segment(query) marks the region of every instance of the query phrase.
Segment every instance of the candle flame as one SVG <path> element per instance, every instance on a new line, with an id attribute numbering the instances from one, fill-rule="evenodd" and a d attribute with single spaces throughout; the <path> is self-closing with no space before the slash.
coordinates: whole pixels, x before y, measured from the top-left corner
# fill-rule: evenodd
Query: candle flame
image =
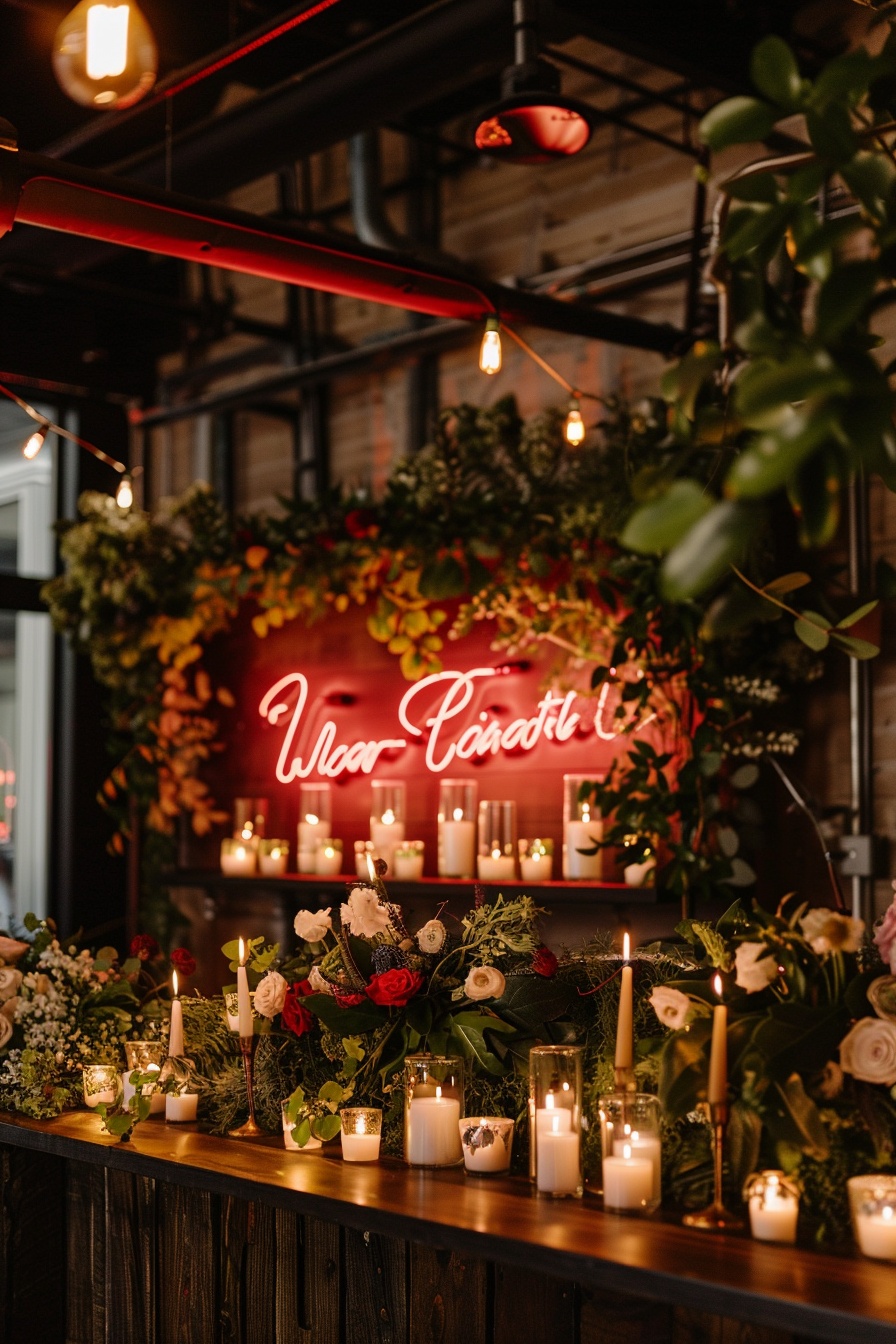
<path id="1" fill-rule="evenodd" d="M 376 871 L 371 853 L 367 850 L 366 855 L 366 862 L 371 883 L 376 884 Z"/>
<path id="2" fill-rule="evenodd" d="M 894 1211 L 892 1207 L 886 1204 L 881 1210 L 881 1216 L 886 1221 L 892 1220 L 894 1216 Z"/>
<path id="3" fill-rule="evenodd" d="M 238 845 L 235 852 L 235 857 L 239 860 L 244 860 L 246 857 L 246 848 L 242 845 Z"/>
<path id="4" fill-rule="evenodd" d="M 541 850 L 535 848 L 530 855 L 531 860 L 537 862 L 541 860 L 542 854 Z"/>
<path id="5" fill-rule="evenodd" d="M 244 940 L 241 936 L 238 941 L 238 960 L 241 967 L 245 962 L 245 945 Z"/>
<path id="6" fill-rule="evenodd" d="M 623 1144 L 623 1160 L 630 1160 L 632 1156 L 632 1148 L 630 1144 Z"/>
<path id="7" fill-rule="evenodd" d="M 492 859 L 500 859 L 502 852 L 499 846 L 495 846 L 492 851 Z"/>
<path id="8" fill-rule="evenodd" d="M 246 841 L 251 840 L 253 833 L 252 825 L 248 823 L 243 826 L 241 833 L 240 838 Z"/>
<path id="9" fill-rule="evenodd" d="M 716 995 L 721 999 L 723 992 L 723 983 L 720 975 L 716 974 L 713 979 L 713 988 Z"/>
<path id="10" fill-rule="evenodd" d="M 274 859 L 278 859 L 281 855 L 281 851 L 279 846 L 274 846 L 270 852 L 270 857 Z"/>
<path id="11" fill-rule="evenodd" d="M 382 815 L 381 820 L 383 824 L 392 825 L 395 823 L 395 815 L 392 809 L 387 809 Z"/>
<path id="12" fill-rule="evenodd" d="M 332 846 L 326 846 L 324 851 L 325 857 L 330 858 L 334 857 L 335 851 Z"/>
<path id="13" fill-rule="evenodd" d="M 629 1123 L 625 1123 L 623 1127 L 623 1131 L 627 1138 L 631 1133 L 631 1127 Z"/>
<path id="14" fill-rule="evenodd" d="M 463 820 L 464 813 L 462 808 L 455 808 L 453 813 L 453 817 L 454 821 L 459 821 Z"/>
<path id="15" fill-rule="evenodd" d="M 590 823 L 590 806 L 586 803 L 582 805 L 582 814 L 581 818 L 583 822 Z"/>
<path id="16" fill-rule="evenodd" d="M 172 972 L 173 997 L 176 998 L 178 997 L 178 976 L 176 970 Z"/>
<path id="17" fill-rule="evenodd" d="M 315 825 L 319 824 L 320 818 L 316 814 L 310 813 L 305 814 L 305 822 L 311 825 Z"/>
<path id="18" fill-rule="evenodd" d="M 628 962 L 630 958 L 630 936 L 628 932 L 625 932 L 623 936 L 623 957 L 624 961 Z"/>
<path id="19" fill-rule="evenodd" d="M 442 1089 L 440 1085 L 436 1085 L 436 1100 L 440 1100 L 442 1096 Z"/>
<path id="20" fill-rule="evenodd" d="M 560 1123 L 559 1116 L 553 1116 L 551 1122 L 551 1132 L 555 1134 L 559 1134 L 559 1129 Z"/>
<path id="21" fill-rule="evenodd" d="M 553 1092 L 549 1091 L 546 1096 L 545 1101 L 545 1108 L 551 1110 L 555 1109 L 555 1098 Z"/>

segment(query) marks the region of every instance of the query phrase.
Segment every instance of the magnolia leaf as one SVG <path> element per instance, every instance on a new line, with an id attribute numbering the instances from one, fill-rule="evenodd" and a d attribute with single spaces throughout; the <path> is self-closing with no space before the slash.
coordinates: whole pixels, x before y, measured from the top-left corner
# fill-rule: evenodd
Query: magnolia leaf
<path id="1" fill-rule="evenodd" d="M 838 648 L 857 660 L 867 660 L 878 656 L 880 652 L 880 647 L 868 641 L 852 636 L 844 636 L 832 630 L 830 639 Z"/>
<path id="2" fill-rule="evenodd" d="M 794 631 L 798 638 L 810 648 L 817 652 L 823 651 L 829 644 L 828 622 L 817 612 L 805 611 L 794 623 Z"/>
<path id="3" fill-rule="evenodd" d="M 782 576 L 764 585 L 762 591 L 769 596 L 782 596 L 806 586 L 811 582 L 810 576 L 802 572 L 793 572 Z"/>
<path id="4" fill-rule="evenodd" d="M 664 375 L 662 382 L 664 394 L 670 398 L 677 400 L 687 420 L 693 419 L 697 399 L 704 386 L 712 377 L 721 362 L 721 352 L 718 346 L 712 343 L 698 342 L 689 353 Z"/>
<path id="5" fill-rule="evenodd" d="M 769 1100 L 775 1096 L 780 1106 L 780 1111 L 776 1116 L 774 1107 L 770 1104 L 766 1109 L 766 1124 L 776 1140 L 796 1147 L 817 1162 L 825 1162 L 830 1155 L 830 1139 L 817 1107 L 807 1094 L 799 1075 L 794 1072 L 783 1086 L 777 1081 L 773 1082 Z"/>
<path id="6" fill-rule="evenodd" d="M 494 1011 L 511 1023 L 524 1030 L 536 1030 L 541 1024 L 559 1018 L 568 1011 L 575 997 L 572 987 L 555 978 L 535 977 L 528 975 L 507 975 L 504 994 L 492 1004 Z"/>
<path id="7" fill-rule="evenodd" d="M 661 590 L 667 599 L 680 600 L 694 597 L 704 592 L 725 575 L 731 565 L 741 560 L 762 519 L 762 512 L 750 506 L 731 501 L 724 501 L 717 504 L 697 522 L 666 556 L 661 572 Z"/>
<path id="8" fill-rule="evenodd" d="M 737 411 L 746 423 L 757 428 L 771 427 L 780 423 L 793 403 L 823 396 L 840 395 L 849 392 L 851 385 L 842 372 L 834 367 L 827 355 L 799 355 L 783 363 L 766 360 L 758 361 L 748 367 L 736 383 L 735 400 Z"/>
<path id="9" fill-rule="evenodd" d="M 831 164 L 839 166 L 853 159 L 859 147 L 859 143 L 852 129 L 849 113 L 845 105 L 838 103 L 831 103 L 821 112 L 807 111 L 806 116 L 806 125 L 811 142 L 821 158 L 829 160 Z"/>
<path id="10" fill-rule="evenodd" d="M 740 1099 L 736 1099 L 730 1109 L 728 1128 L 726 1134 L 727 1161 L 737 1188 L 742 1187 L 746 1179 L 758 1167 L 762 1125 L 761 1117 L 753 1107 L 747 1105 Z"/>
<path id="11" fill-rule="evenodd" d="M 301 1002 L 303 1006 L 322 1021 L 327 1028 L 340 1033 L 348 1032 L 360 1034 L 382 1027 L 388 1018 L 388 1010 L 369 1002 L 346 1007 L 341 1007 L 333 996 L 326 994 L 315 994 L 304 997 Z"/>
<path id="12" fill-rule="evenodd" d="M 799 521 L 800 544 L 806 548 L 826 546 L 835 537 L 839 523 L 842 476 L 841 450 L 836 444 L 830 442 L 825 444 L 804 463 L 789 481 L 787 487 L 790 503 Z"/>
<path id="13" fill-rule="evenodd" d="M 779 116 L 778 110 L 766 102 L 751 97 L 737 96 L 719 103 L 704 116 L 700 124 L 699 131 L 701 140 L 715 151 L 734 145 L 763 139 L 771 132 Z"/>
<path id="14" fill-rule="evenodd" d="M 326 1142 L 335 1138 L 341 1131 L 342 1123 L 339 1115 L 329 1115 L 321 1117 L 315 1117 L 311 1122 L 311 1133 L 322 1142 Z"/>
<path id="15" fill-rule="evenodd" d="M 487 1046 L 480 1027 L 465 1020 L 458 1020 L 465 1015 L 452 1018 L 449 1030 L 449 1041 L 453 1050 L 471 1063 L 475 1070 L 494 1076 L 502 1076 L 506 1071 L 504 1064 Z"/>
<path id="16" fill-rule="evenodd" d="M 836 624 L 835 630 L 841 630 L 851 628 L 871 612 L 876 609 L 879 604 L 878 598 L 864 604 L 842 619 Z"/>
<path id="17" fill-rule="evenodd" d="M 318 1093 L 318 1099 L 322 1101 L 337 1104 L 343 1100 L 343 1089 L 334 1081 L 328 1079 L 321 1087 Z"/>
<path id="18" fill-rule="evenodd" d="M 630 518 L 621 536 L 622 545 L 641 554 L 664 554 L 682 538 L 692 526 L 712 508 L 714 500 L 703 485 L 692 479 L 675 480 L 663 496 L 642 505 Z"/>

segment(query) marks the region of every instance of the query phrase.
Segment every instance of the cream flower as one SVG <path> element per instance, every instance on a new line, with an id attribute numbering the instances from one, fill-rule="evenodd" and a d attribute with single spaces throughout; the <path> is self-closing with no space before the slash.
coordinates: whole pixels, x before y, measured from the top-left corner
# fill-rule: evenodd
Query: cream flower
<path id="1" fill-rule="evenodd" d="M 282 1011 L 288 989 L 288 982 L 279 972 L 271 970 L 260 981 L 255 991 L 254 998 L 254 1008 L 263 1017 L 272 1019 Z"/>
<path id="2" fill-rule="evenodd" d="M 777 960 L 764 943 L 758 942 L 744 942 L 737 946 L 735 957 L 737 985 L 748 993 L 762 992 L 778 975 Z"/>
<path id="3" fill-rule="evenodd" d="M 0 1007 L 0 1014 L 8 1019 L 11 1023 L 15 1022 L 16 1012 L 21 1001 L 20 997 L 17 995 L 6 1000 Z"/>
<path id="4" fill-rule="evenodd" d="M 12 967 L 5 966 L 0 968 L 0 1003 L 16 995 L 21 985 L 23 977 L 22 973 Z"/>
<path id="5" fill-rule="evenodd" d="M 867 997 L 878 1018 L 889 1021 L 896 1022 L 896 975 L 886 975 L 877 978 L 869 986 L 867 990 Z"/>
<path id="6" fill-rule="evenodd" d="M 417 943 L 420 951 L 425 954 L 436 954 L 441 951 L 445 943 L 447 934 L 444 924 L 439 919 L 430 919 L 417 933 Z"/>
<path id="7" fill-rule="evenodd" d="M 891 1086 L 896 1082 L 896 1024 L 875 1018 L 863 1018 L 854 1025 L 840 1044 L 840 1063 L 842 1068 L 859 1080 Z"/>
<path id="8" fill-rule="evenodd" d="M 347 902 L 341 905 L 342 926 L 357 936 L 372 938 L 384 931 L 389 926 L 390 920 L 388 911 L 381 903 L 375 889 L 367 886 L 355 887 L 350 893 Z"/>
<path id="9" fill-rule="evenodd" d="M 689 998 L 682 992 L 668 986 L 655 986 L 648 1000 L 653 1008 L 660 1023 L 668 1028 L 676 1030 L 685 1026 L 691 1006 Z"/>
<path id="10" fill-rule="evenodd" d="M 464 985 L 464 991 L 468 998 L 474 1001 L 501 997 L 504 993 L 506 981 L 502 973 L 493 966 L 477 966 L 470 969 Z"/>
<path id="11" fill-rule="evenodd" d="M 0 1049 L 6 1046 L 12 1036 L 13 1028 L 11 1021 L 4 1015 L 0 1014 Z"/>
<path id="12" fill-rule="evenodd" d="M 25 942 L 8 937 L 4 935 L 0 935 L 0 959 L 5 962 L 10 963 L 14 962 L 26 952 L 29 948 L 29 944 Z"/>
<path id="13" fill-rule="evenodd" d="M 295 916 L 294 929 L 297 936 L 302 939 L 309 942 L 320 942 L 332 928 L 332 921 L 330 917 L 331 907 L 317 911 L 299 910 Z"/>
<path id="14" fill-rule="evenodd" d="M 896 898 L 894 898 L 874 932 L 874 940 L 882 959 L 889 967 L 892 974 L 896 975 Z M 896 880 L 893 886 L 896 891 Z"/>
<path id="15" fill-rule="evenodd" d="M 314 992 L 332 995 L 334 994 L 334 987 L 323 975 L 318 965 L 314 965 L 311 969 L 308 976 L 308 981 Z"/>
<path id="16" fill-rule="evenodd" d="M 46 995 L 50 992 L 52 985 L 49 977 L 44 973 L 38 973 L 34 982 L 34 995 Z"/>
<path id="17" fill-rule="evenodd" d="M 800 923 L 803 933 L 813 950 L 819 954 L 834 952 L 854 952 L 858 950 L 865 927 L 864 920 L 853 918 L 825 908 L 810 909 L 801 919 Z"/>

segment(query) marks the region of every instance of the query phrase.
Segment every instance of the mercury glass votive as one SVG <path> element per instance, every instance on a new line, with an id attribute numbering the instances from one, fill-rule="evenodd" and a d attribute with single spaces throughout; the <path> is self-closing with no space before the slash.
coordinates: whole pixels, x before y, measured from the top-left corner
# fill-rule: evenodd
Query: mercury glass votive
<path id="1" fill-rule="evenodd" d="M 465 1170 L 470 1173 L 485 1175 L 505 1173 L 509 1170 L 510 1165 L 514 1132 L 514 1120 L 502 1117 L 467 1117 L 459 1121 L 459 1127 L 464 1159 Z"/>
<path id="2" fill-rule="evenodd" d="M 222 840 L 220 851 L 220 865 L 223 875 L 248 877 L 255 875 L 257 859 L 257 848 L 254 842 L 232 837 Z"/>
<path id="3" fill-rule="evenodd" d="M 607 1210 L 632 1214 L 650 1214 L 659 1207 L 661 1200 L 661 1130 L 662 1110 L 658 1098 L 652 1094 L 619 1092 L 599 1097 L 599 1113 L 602 1143 L 602 1169 L 604 1206 Z"/>
<path id="4" fill-rule="evenodd" d="M 483 800 L 479 805 L 477 870 L 479 878 L 484 881 L 514 881 L 516 876 L 517 833 L 516 804 L 514 800 Z"/>
<path id="5" fill-rule="evenodd" d="M 583 1048 L 578 1046 L 535 1046 L 530 1051 L 529 1127 L 530 1131 L 530 1174 L 539 1193 L 557 1198 L 582 1196 L 584 1188 L 582 1161 L 582 1064 Z"/>
<path id="6" fill-rule="evenodd" d="M 135 1091 L 130 1081 L 130 1076 L 135 1070 L 144 1074 L 160 1072 L 166 1053 L 165 1045 L 159 1041 L 129 1041 L 124 1043 L 126 1059 L 126 1071 L 122 1074 L 123 1102 L 126 1107 Z M 158 1091 L 154 1084 L 144 1084 L 143 1095 L 151 1098 L 151 1115 L 163 1112 L 165 1108 L 164 1094 Z"/>
<path id="7" fill-rule="evenodd" d="M 259 839 L 257 851 L 258 857 L 258 871 L 263 876 L 276 877 L 283 876 L 287 872 L 289 853 L 289 843 L 286 839 Z"/>
<path id="8" fill-rule="evenodd" d="M 382 1110 L 377 1108 L 355 1107 L 342 1110 L 340 1116 L 342 1124 L 341 1141 L 343 1160 L 347 1162 L 370 1162 L 378 1160 L 380 1151 L 382 1124 Z"/>
<path id="9" fill-rule="evenodd" d="M 120 1102 L 122 1095 L 122 1084 L 118 1068 L 114 1065 L 96 1064 L 84 1066 L 82 1071 L 84 1102 L 92 1110 L 101 1104 L 116 1105 Z"/>
<path id="10" fill-rule="evenodd" d="M 423 878 L 425 845 L 423 840 L 403 841 L 395 848 L 392 861 L 392 877 L 396 880 L 417 881 Z"/>
<path id="11" fill-rule="evenodd" d="M 534 839 L 520 839 L 518 843 L 521 880 L 525 882 L 550 881 L 552 876 L 554 844 L 552 839 L 532 838 Z"/>
<path id="12" fill-rule="evenodd" d="M 299 873 L 314 873 L 318 842 L 328 836 L 332 828 L 332 791 L 329 783 L 301 783 L 299 797 L 299 820 L 297 834 L 297 867 Z"/>
<path id="13" fill-rule="evenodd" d="M 779 1170 L 766 1170 L 751 1174 L 744 1185 L 743 1197 L 749 1208 L 751 1234 L 755 1240 L 792 1244 L 796 1241 L 800 1191 L 796 1183 Z"/>
<path id="14" fill-rule="evenodd" d="M 343 861 L 343 840 L 329 837 L 320 840 L 317 846 L 314 871 L 318 876 L 335 876 L 341 874 Z"/>
<path id="15" fill-rule="evenodd" d="M 462 1058 L 425 1054 L 407 1055 L 404 1066 L 405 1104 L 404 1157 L 409 1166 L 440 1167 L 458 1165 L 463 1159 L 459 1128 L 464 1096 L 464 1064 Z"/>
<path id="16" fill-rule="evenodd" d="M 477 782 L 471 779 L 443 779 L 440 784 L 438 823 L 438 876 L 472 878 L 475 872 L 476 862 Z"/>
<path id="17" fill-rule="evenodd" d="M 847 1186 L 854 1233 L 860 1252 L 871 1258 L 896 1261 L 896 1175 L 871 1174 L 866 1176 L 856 1176 L 848 1179 Z"/>

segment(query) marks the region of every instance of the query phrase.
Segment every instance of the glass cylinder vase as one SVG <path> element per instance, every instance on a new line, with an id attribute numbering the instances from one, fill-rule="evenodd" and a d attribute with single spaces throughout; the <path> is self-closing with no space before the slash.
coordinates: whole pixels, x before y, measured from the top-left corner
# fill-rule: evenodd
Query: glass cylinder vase
<path id="1" fill-rule="evenodd" d="M 529 1128 L 530 1132 L 530 1174 L 539 1193 L 555 1198 L 582 1197 L 584 1186 L 582 1163 L 582 1065 L 583 1048 L 578 1046 L 536 1046 L 530 1052 Z"/>
<path id="2" fill-rule="evenodd" d="M 265 837 L 269 808 L 269 800 L 265 798 L 242 797 L 234 799 L 233 818 L 233 835 L 245 841 L 250 841 Z"/>
<path id="3" fill-rule="evenodd" d="M 462 1058 L 425 1054 L 407 1055 L 404 1066 L 405 1088 L 404 1154 L 408 1165 L 422 1167 L 441 1167 L 457 1165 L 463 1161 L 459 1124 L 464 1102 L 464 1064 Z"/>
<path id="4" fill-rule="evenodd" d="M 375 780 L 371 780 L 370 839 L 377 854 L 384 859 L 392 871 L 394 849 L 405 839 L 406 827 L 406 783 L 400 780 Z"/>
<path id="5" fill-rule="evenodd" d="M 514 800 L 484 800 L 479 804 L 478 819 L 479 826 L 478 838 L 477 874 L 481 881 L 514 881 L 516 877 L 517 829 L 516 804 Z"/>
<path id="6" fill-rule="evenodd" d="M 643 1215 L 653 1213 L 661 1203 L 661 1132 L 662 1110 L 658 1098 L 652 1094 L 619 1092 L 600 1096 L 599 1101 L 602 1147 L 602 1177 L 605 1208 L 610 1211 Z"/>
<path id="7" fill-rule="evenodd" d="M 592 777 L 580 775 L 563 775 L 564 795 L 563 874 L 566 880 L 600 880 L 603 876 L 602 850 L 597 847 L 602 838 L 602 818 L 595 799 L 596 784 Z"/>
<path id="8" fill-rule="evenodd" d="M 440 794 L 438 820 L 438 876 L 473 878 L 475 871 L 476 848 L 477 782 L 470 779 L 443 779 L 440 784 Z"/>
<path id="9" fill-rule="evenodd" d="M 300 787 L 299 808 L 299 819 L 297 837 L 297 869 L 299 873 L 314 873 L 319 842 L 330 836 L 332 827 L 332 794 L 330 783 L 302 783 Z"/>

